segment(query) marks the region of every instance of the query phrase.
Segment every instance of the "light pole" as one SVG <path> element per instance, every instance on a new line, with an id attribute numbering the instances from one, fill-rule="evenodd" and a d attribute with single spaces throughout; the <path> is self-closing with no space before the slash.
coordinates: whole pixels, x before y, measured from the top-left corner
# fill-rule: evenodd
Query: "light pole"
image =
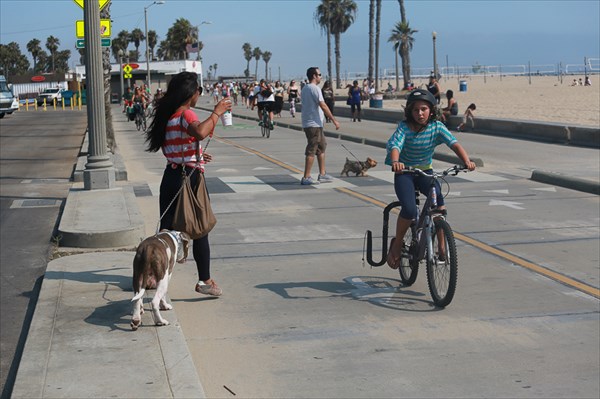
<path id="1" fill-rule="evenodd" d="M 159 1 L 155 1 L 151 4 L 145 7 L 144 7 L 145 29 L 146 54 L 147 77 L 147 85 L 150 90 L 151 80 L 150 74 L 149 57 L 148 33 L 148 32 L 147 9 L 156 4 L 160 5 L 165 3 L 166 2 L 161 0 Z"/>
<path id="2" fill-rule="evenodd" d="M 438 71 L 436 53 L 436 38 L 437 34 L 434 30 L 432 33 L 433 45 L 433 65 L 434 75 L 437 81 L 437 79 L 439 79 L 438 75 Z"/>
<path id="3" fill-rule="evenodd" d="M 120 89 L 121 95 L 119 100 L 119 104 L 123 105 L 122 104 L 124 93 L 124 86 L 123 65 L 123 57 L 124 53 L 122 49 L 119 49 L 118 54 L 120 66 Z"/>

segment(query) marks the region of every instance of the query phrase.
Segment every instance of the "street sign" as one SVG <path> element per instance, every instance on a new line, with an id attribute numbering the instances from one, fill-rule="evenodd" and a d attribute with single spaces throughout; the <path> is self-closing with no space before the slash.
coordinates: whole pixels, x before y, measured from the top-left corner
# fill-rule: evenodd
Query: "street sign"
<path id="1" fill-rule="evenodd" d="M 132 74 L 131 73 L 134 68 L 129 64 L 124 64 L 123 69 L 123 77 L 126 79 L 132 78 Z"/>
<path id="2" fill-rule="evenodd" d="M 98 0 L 99 5 L 99 9 L 101 10 L 107 5 L 110 0 Z M 83 9 L 84 7 L 84 0 L 75 0 L 73 1 Z"/>
<path id="3" fill-rule="evenodd" d="M 100 19 L 100 29 L 101 37 L 111 37 L 111 19 Z M 84 29 L 84 20 L 76 20 L 76 38 L 85 38 Z"/>
<path id="4" fill-rule="evenodd" d="M 101 38 L 101 46 L 104 47 L 110 47 L 111 43 L 111 39 L 109 38 Z M 84 48 L 85 46 L 85 40 L 83 39 L 77 39 L 76 42 L 76 47 L 79 48 Z"/>

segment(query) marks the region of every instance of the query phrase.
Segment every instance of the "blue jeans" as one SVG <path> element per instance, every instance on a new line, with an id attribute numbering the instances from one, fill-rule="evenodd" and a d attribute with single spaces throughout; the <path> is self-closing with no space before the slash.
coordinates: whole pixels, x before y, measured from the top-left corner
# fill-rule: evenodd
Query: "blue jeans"
<path id="1" fill-rule="evenodd" d="M 394 178 L 394 186 L 396 194 L 401 206 L 400 216 L 405 219 L 412 220 L 417 217 L 418 209 L 416 203 L 415 191 L 417 188 L 421 194 L 428 195 L 429 193 L 431 179 L 425 176 L 397 173 Z M 437 198 L 437 205 L 439 207 L 444 205 L 444 200 L 441 194 L 441 188 L 439 182 L 435 182 Z M 431 174 L 433 170 L 426 170 L 424 173 Z"/>

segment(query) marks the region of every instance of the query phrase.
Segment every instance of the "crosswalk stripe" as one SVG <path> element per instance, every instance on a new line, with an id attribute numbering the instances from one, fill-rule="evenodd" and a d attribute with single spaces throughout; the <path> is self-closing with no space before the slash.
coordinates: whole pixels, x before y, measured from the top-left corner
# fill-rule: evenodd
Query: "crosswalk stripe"
<path id="1" fill-rule="evenodd" d="M 247 192 L 263 192 L 276 191 L 276 189 L 270 185 L 267 184 L 255 176 L 236 176 L 234 177 L 221 177 L 220 179 L 226 184 L 234 191 L 238 193 Z"/>

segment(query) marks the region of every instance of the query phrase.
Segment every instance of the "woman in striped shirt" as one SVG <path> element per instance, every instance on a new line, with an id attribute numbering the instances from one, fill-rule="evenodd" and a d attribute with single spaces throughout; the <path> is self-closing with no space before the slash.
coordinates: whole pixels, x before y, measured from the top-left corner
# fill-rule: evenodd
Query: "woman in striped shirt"
<path id="1" fill-rule="evenodd" d="M 181 181 L 182 167 L 191 178 L 191 182 L 195 187 L 200 179 L 204 178 L 204 165 L 212 159 L 210 154 L 204 153 L 200 141 L 212 134 L 221 115 L 231 109 L 231 99 L 227 98 L 218 102 L 208 118 L 201 122 L 192 108 L 196 105 L 198 98 L 202 92 L 202 88 L 198 83 L 197 74 L 190 72 L 181 72 L 172 78 L 163 97 L 157 101 L 153 120 L 146 134 L 147 151 L 152 152 L 162 151 L 166 158 L 167 164 L 161 181 L 159 202 L 161 219 L 160 224 L 161 229 L 171 229 L 175 208 L 174 202 L 169 206 L 181 188 Z M 199 279 L 194 289 L 199 293 L 215 296 L 220 296 L 222 292 L 210 275 L 210 248 L 207 235 L 193 241 L 193 254 L 197 267 Z"/>
<path id="2" fill-rule="evenodd" d="M 401 210 L 397 222 L 395 239 L 391 243 L 387 261 L 388 265 L 394 269 L 398 269 L 400 262 L 400 256 L 405 235 L 412 222 L 416 218 L 418 210 L 416 205 L 415 188 L 427 196 L 430 182 L 426 177 L 400 173 L 406 166 L 418 168 L 429 174 L 432 174 L 432 161 L 435 147 L 441 144 L 445 144 L 454 151 L 464 164 L 471 171 L 475 169 L 475 164 L 471 162 L 467 153 L 443 124 L 435 119 L 435 108 L 437 101 L 433 95 L 427 90 L 418 89 L 411 92 L 408 97 L 405 109 L 405 120 L 400 123 L 388 141 L 387 146 L 387 154 L 385 162 L 395 172 L 394 183 L 395 192 L 401 205 Z M 445 209 L 444 200 L 438 183 L 436 187 L 437 201 L 439 209 Z"/>

